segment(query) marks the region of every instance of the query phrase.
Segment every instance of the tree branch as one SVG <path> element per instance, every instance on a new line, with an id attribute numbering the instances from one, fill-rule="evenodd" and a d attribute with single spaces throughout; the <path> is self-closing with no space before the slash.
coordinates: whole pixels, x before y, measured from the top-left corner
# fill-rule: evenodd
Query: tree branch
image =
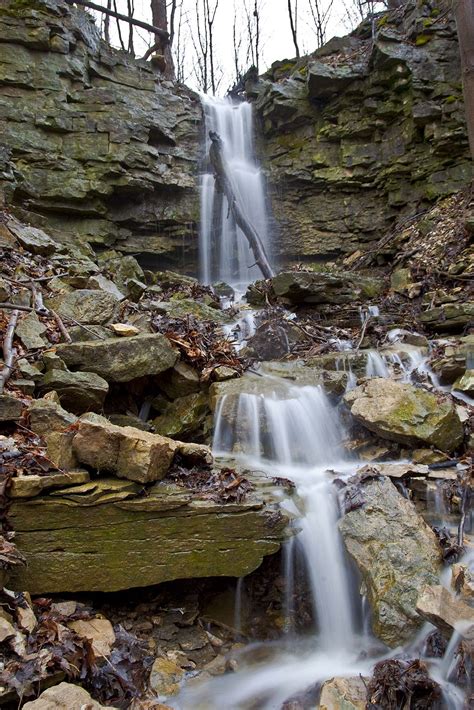
<path id="1" fill-rule="evenodd" d="M 78 5 L 93 9 L 106 14 L 133 25 L 140 27 L 161 37 L 164 41 L 169 42 L 169 33 L 155 26 L 128 16 L 109 9 L 88 0 L 65 0 L 66 3 L 70 5 Z"/>
<path id="2" fill-rule="evenodd" d="M 13 339 L 15 330 L 19 315 L 19 309 L 14 309 L 10 317 L 9 322 L 3 341 L 3 352 L 4 366 L 0 374 L 0 394 L 2 394 L 6 383 L 11 374 L 16 353 L 13 347 Z"/>

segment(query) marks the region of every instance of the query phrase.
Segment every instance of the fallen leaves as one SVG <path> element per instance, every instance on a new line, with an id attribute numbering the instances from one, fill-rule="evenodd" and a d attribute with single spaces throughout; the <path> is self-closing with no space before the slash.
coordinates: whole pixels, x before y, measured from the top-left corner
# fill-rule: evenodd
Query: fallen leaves
<path id="1" fill-rule="evenodd" d="M 176 483 L 199 493 L 201 498 L 212 500 L 217 503 L 241 503 L 248 494 L 254 487 L 252 483 L 233 469 L 227 467 L 216 470 L 204 467 L 185 468 L 178 463 L 167 475 Z"/>

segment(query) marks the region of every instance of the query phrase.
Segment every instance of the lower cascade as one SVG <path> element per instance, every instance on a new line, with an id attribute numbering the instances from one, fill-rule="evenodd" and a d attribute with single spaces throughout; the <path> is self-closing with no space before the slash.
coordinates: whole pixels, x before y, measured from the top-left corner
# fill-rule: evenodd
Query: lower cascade
<path id="1" fill-rule="evenodd" d="M 216 409 L 213 446 L 214 453 L 222 462 L 290 480 L 295 487 L 292 497 L 281 495 L 281 505 L 294 513 L 294 533 L 286 543 L 283 559 L 286 593 L 284 633 L 279 641 L 254 643 L 242 649 L 238 672 L 184 687 L 174 707 L 240 710 L 321 707 L 307 702 L 318 697 L 318 690 L 324 682 L 336 677 L 352 679 L 361 689 L 361 703 L 347 707 L 365 707 L 365 695 L 367 684 L 377 662 L 400 658 L 401 647 L 391 651 L 373 636 L 370 630 L 370 614 L 365 597 L 360 592 L 356 572 L 346 554 L 338 528 L 340 505 L 335 469 L 339 480 L 348 480 L 361 465 L 345 453 L 342 443 L 345 433 L 339 413 L 320 386 L 296 386 L 277 376 L 260 373 L 261 391 L 243 392 L 237 396 L 222 395 Z M 442 688 L 439 703 L 430 707 L 460 710 L 465 707 L 465 693 L 450 681 L 460 637 L 455 630 L 443 658 L 425 658 L 426 640 L 434 628 L 427 622 L 404 648 L 406 658 L 416 657 L 426 662 L 431 677 Z M 313 625 L 303 633 L 295 615 L 292 598 L 296 583 L 295 562 L 298 555 L 303 561 L 313 608 Z M 240 630 L 242 610 L 242 579 L 238 579 L 236 591 L 236 621 Z M 375 360 L 369 352 L 369 362 Z"/>

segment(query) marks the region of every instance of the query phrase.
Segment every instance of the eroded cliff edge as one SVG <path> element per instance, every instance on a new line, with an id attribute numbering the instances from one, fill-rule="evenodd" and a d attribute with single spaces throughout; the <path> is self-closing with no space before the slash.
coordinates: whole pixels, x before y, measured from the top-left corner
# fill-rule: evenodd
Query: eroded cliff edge
<path id="1" fill-rule="evenodd" d="M 422 0 L 363 23 L 353 34 L 343 38 L 335 38 L 313 54 L 298 60 L 276 62 L 258 85 L 252 88 L 263 131 L 261 149 L 266 166 L 282 259 L 313 261 L 365 250 L 398 220 L 424 210 L 437 199 L 462 189 L 472 178 L 462 95 L 461 73 L 456 28 L 451 11 L 441 2 L 426 2 Z"/>
<path id="2" fill-rule="evenodd" d="M 0 79 L 2 97 L 0 103 L 0 201 L 14 209 L 19 217 L 50 232 L 55 239 L 118 247 L 123 252 L 152 254 L 166 264 L 184 267 L 195 261 L 198 202 L 196 181 L 201 111 L 199 98 L 187 88 L 164 81 L 152 64 L 113 49 L 102 41 L 90 15 L 59 0 L 3 0 L 0 4 Z"/>

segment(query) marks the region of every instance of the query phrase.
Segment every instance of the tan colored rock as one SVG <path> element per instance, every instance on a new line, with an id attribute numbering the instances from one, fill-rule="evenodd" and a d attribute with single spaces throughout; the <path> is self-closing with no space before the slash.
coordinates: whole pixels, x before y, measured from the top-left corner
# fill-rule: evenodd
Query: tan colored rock
<path id="1" fill-rule="evenodd" d="M 132 325 L 123 323 L 115 323 L 110 326 L 113 331 L 114 331 L 115 335 L 125 337 L 130 337 L 139 334 L 140 330 L 136 327 Z"/>
<path id="2" fill-rule="evenodd" d="M 427 586 L 421 589 L 416 606 L 416 610 L 421 617 L 438 627 L 443 633 L 449 637 L 452 633 L 454 629 L 463 634 L 467 634 L 474 639 L 474 608 L 470 606 L 463 600 L 455 596 L 447 589 L 441 585 Z"/>
<path id="3" fill-rule="evenodd" d="M 184 675 L 184 670 L 171 660 L 163 657 L 155 659 L 151 671 L 149 684 L 152 691 L 160 696 L 165 696 L 176 695 L 179 691 L 179 684 Z"/>
<path id="4" fill-rule="evenodd" d="M 211 449 L 205 445 L 189 442 L 176 442 L 176 453 L 179 453 L 187 465 L 191 466 L 198 465 L 211 465 L 213 462 L 213 457 Z"/>
<path id="5" fill-rule="evenodd" d="M 451 566 L 451 584 L 452 590 L 464 600 L 474 606 L 474 574 L 467 565 L 456 563 Z"/>
<path id="6" fill-rule="evenodd" d="M 72 448 L 72 444 L 75 433 L 73 430 L 69 432 L 53 432 L 46 437 L 47 449 L 48 458 L 59 468 L 68 471 L 78 468 L 78 460 Z"/>
<path id="7" fill-rule="evenodd" d="M 86 690 L 79 686 L 69 683 L 63 682 L 46 690 L 35 700 L 27 703 L 23 705 L 23 710 L 115 710 L 110 706 L 106 707 L 93 700 L 91 696 Z"/>
<path id="8" fill-rule="evenodd" d="M 117 476 L 144 483 L 160 480 L 165 476 L 172 462 L 176 448 L 175 442 L 169 438 L 136 429 L 132 427 L 123 427 L 116 472 Z"/>
<path id="9" fill-rule="evenodd" d="M 359 676 L 345 678 L 341 677 L 335 677 L 325 682 L 322 687 L 319 705 L 320 710 L 365 710 L 367 701 L 367 690 L 363 679 Z"/>
<path id="10" fill-rule="evenodd" d="M 156 481 L 164 477 L 173 460 L 176 444 L 173 440 L 131 427 L 122 427 L 100 421 L 95 421 L 90 417 L 79 420 L 77 432 L 73 440 L 73 450 L 79 461 L 98 470 L 113 472 L 119 477 L 143 483 Z"/>
<path id="11" fill-rule="evenodd" d="M 437 583 L 441 565 L 441 552 L 435 535 L 416 510 L 414 504 L 399 494 L 394 484 L 386 477 L 362 480 L 354 476 L 354 484 L 362 505 L 347 512 L 339 522 L 339 527 L 346 549 L 358 567 L 365 585 L 372 612 L 372 624 L 375 635 L 388 645 L 394 647 L 409 639 L 420 625 L 421 621 L 416 611 L 416 606 L 419 590 L 424 585 Z"/>
<path id="12" fill-rule="evenodd" d="M 98 423 L 81 418 L 78 423 L 78 428 L 73 440 L 73 450 L 79 461 L 84 464 L 94 469 L 113 472 L 116 471 L 121 437 L 121 427 L 110 424 L 106 424 Z"/>
<path id="13" fill-rule="evenodd" d="M 77 421 L 77 417 L 63 409 L 57 401 L 58 397 L 56 393 L 50 392 L 41 399 L 33 400 L 30 404 L 28 409 L 30 422 L 30 428 L 36 433 L 42 436 L 47 435 L 54 431 L 63 431 Z"/>
<path id="14" fill-rule="evenodd" d="M 41 476 L 37 475 L 19 476 L 11 479 L 10 497 L 14 498 L 30 498 L 38 495 L 45 490 L 56 487 L 72 486 L 88 482 L 90 479 L 89 472 L 82 470 L 70 471 L 66 473 L 56 473 L 51 475 Z"/>
<path id="15" fill-rule="evenodd" d="M 91 641 L 92 649 L 96 658 L 106 658 L 110 655 L 112 647 L 116 639 L 112 624 L 107 618 L 96 617 L 88 620 L 81 620 L 73 621 L 68 623 L 69 628 L 75 631 L 78 635 Z"/>

